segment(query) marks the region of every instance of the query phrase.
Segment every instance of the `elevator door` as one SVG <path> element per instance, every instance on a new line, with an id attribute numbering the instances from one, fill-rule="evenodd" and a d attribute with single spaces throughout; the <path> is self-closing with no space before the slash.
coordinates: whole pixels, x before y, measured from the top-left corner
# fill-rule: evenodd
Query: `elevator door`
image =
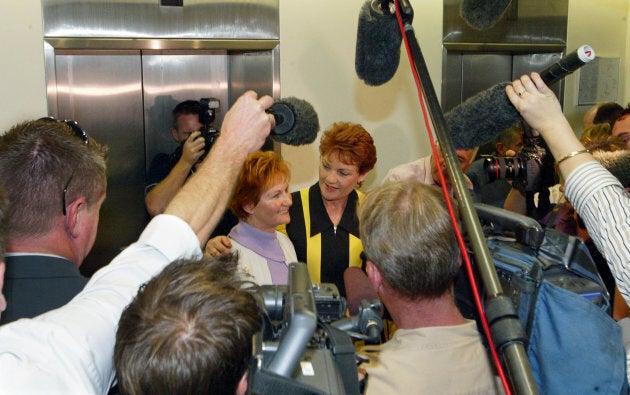
<path id="1" fill-rule="evenodd" d="M 228 69 L 228 57 L 225 51 L 194 51 L 86 50 L 56 50 L 54 57 L 56 94 L 49 98 L 56 102 L 49 108 L 56 109 L 55 117 L 75 119 L 92 136 L 109 147 L 107 197 L 102 207 L 97 239 L 93 248 L 80 270 L 88 276 L 111 260 L 123 248 L 137 239 L 148 220 L 144 202 L 144 187 L 146 170 L 153 156 L 160 152 L 171 152 L 176 146 L 171 136 L 171 111 L 179 101 L 212 96 L 221 100 L 215 123 L 219 125 L 229 104 Z M 271 94 L 270 81 L 264 93 Z"/>
<path id="2" fill-rule="evenodd" d="M 498 83 L 512 80 L 524 74 L 528 74 L 533 71 L 541 71 L 561 58 L 562 54 L 558 52 L 542 53 L 483 53 L 452 51 L 446 51 L 443 64 L 444 68 L 442 91 L 442 107 L 444 111 L 448 111 L 468 98 Z M 561 81 L 550 87 L 562 101 L 563 82 Z"/>

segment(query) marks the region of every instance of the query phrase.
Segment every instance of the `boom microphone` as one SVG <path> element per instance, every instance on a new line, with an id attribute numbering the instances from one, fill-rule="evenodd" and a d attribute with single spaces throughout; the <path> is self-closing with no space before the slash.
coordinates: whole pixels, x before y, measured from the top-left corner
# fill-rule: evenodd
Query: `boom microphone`
<path id="1" fill-rule="evenodd" d="M 445 114 L 445 121 L 451 133 L 453 145 L 458 149 L 469 149 L 481 145 L 492 140 L 507 128 L 522 120 L 521 116 L 509 100 L 505 91 L 506 86 L 511 82 L 503 82 L 496 85 L 471 97 Z M 595 52 L 590 46 L 584 45 L 539 73 L 542 79 L 548 85 L 552 84 L 595 58 Z"/>
<path id="2" fill-rule="evenodd" d="M 478 30 L 485 30 L 494 26 L 501 18 L 507 9 L 511 1 L 512 0 L 463 0 L 460 7 L 460 15 L 471 28 Z"/>
<path id="3" fill-rule="evenodd" d="M 620 150 L 612 152 L 602 151 L 596 151 L 592 153 L 593 157 L 598 161 L 614 176 L 619 180 L 624 187 L 630 186 L 630 151 L 626 150 Z"/>
<path id="4" fill-rule="evenodd" d="M 344 272 L 344 283 L 346 291 L 346 295 L 347 305 L 351 316 L 352 315 L 356 315 L 359 311 L 362 299 L 371 302 L 379 299 L 378 295 L 372 286 L 365 272 L 363 272 L 359 267 L 348 267 Z"/>
<path id="5" fill-rule="evenodd" d="M 364 3 L 359 14 L 355 59 L 355 69 L 358 77 L 368 85 L 375 86 L 384 84 L 394 76 L 398 67 L 400 59 L 400 49 L 402 38 L 396 17 L 389 9 L 389 1 L 369 0 Z"/>
<path id="6" fill-rule="evenodd" d="M 548 86 L 570 74 L 585 64 L 595 59 L 595 51 L 588 45 L 583 45 L 563 58 L 559 60 L 541 72 L 540 75 L 543 80 Z"/>
<path id="7" fill-rule="evenodd" d="M 315 139 L 320 128 L 318 116 L 312 105 L 304 100 L 293 97 L 289 97 L 284 99 L 276 100 L 269 110 L 274 116 L 276 125 L 271 132 L 271 138 L 278 142 L 294 146 L 298 146 L 312 143 Z"/>

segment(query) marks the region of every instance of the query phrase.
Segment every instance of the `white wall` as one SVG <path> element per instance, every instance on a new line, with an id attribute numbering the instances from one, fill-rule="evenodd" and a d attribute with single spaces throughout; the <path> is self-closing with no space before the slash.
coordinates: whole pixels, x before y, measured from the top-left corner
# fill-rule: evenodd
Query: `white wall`
<path id="1" fill-rule="evenodd" d="M 627 87 L 630 82 L 626 77 L 628 69 L 628 63 L 625 59 L 629 49 L 628 37 L 629 27 L 628 22 L 629 0 L 569 0 L 569 19 L 567 37 L 567 51 L 571 51 L 584 44 L 590 45 L 595 51 L 597 56 L 604 57 L 616 57 L 621 58 L 622 64 L 620 68 L 620 83 L 617 102 L 624 106 L 628 103 L 630 91 Z M 564 112 L 571 123 L 575 132 L 581 134 L 583 123 L 583 116 L 590 106 L 577 106 L 577 99 L 579 71 L 565 78 Z"/>
<path id="2" fill-rule="evenodd" d="M 391 81 L 378 87 L 368 87 L 356 76 L 354 65 L 358 13 L 365 0 L 327 0 L 311 1 L 281 0 L 281 82 L 282 96 L 294 96 L 303 98 L 311 103 L 318 113 L 322 130 L 339 121 L 348 121 L 362 124 L 372 135 L 376 143 L 378 159 L 376 166 L 363 185 L 363 190 L 379 183 L 389 168 L 429 153 L 426 134 L 420 114 L 419 102 L 406 54 L 403 49 L 400 65 L 396 74 Z M 413 2 L 416 13 L 413 24 L 439 98 L 440 91 L 441 67 L 442 1 L 424 0 Z M 293 165 L 292 189 L 310 185 L 317 179 L 317 167 L 319 162 L 318 141 L 309 147 L 282 147 L 283 156 Z"/>
<path id="3" fill-rule="evenodd" d="M 415 159 L 429 152 L 418 99 L 406 54 L 403 49 L 399 70 L 390 82 L 379 87 L 368 87 L 355 76 L 354 59 L 358 13 L 365 0 L 280 0 L 281 46 L 281 75 L 282 97 L 295 96 L 309 101 L 317 109 L 322 129 L 337 121 L 361 122 L 375 139 L 378 152 L 378 163 L 364 185 L 365 190 L 379 182 L 389 168 L 397 164 Z M 0 51 L 3 60 L 0 64 L 0 130 L 4 130 L 21 120 L 43 116 L 46 112 L 41 7 L 39 0 L 1 0 L 0 5 Z M 588 42 L 600 56 L 618 56 L 624 59 L 622 67 L 620 102 L 625 105 L 630 99 L 625 92 L 630 92 L 629 81 L 624 77 L 630 66 L 624 60 L 630 48 L 627 38 L 630 32 L 628 0 L 570 0 L 568 50 Z M 439 98 L 440 92 L 441 66 L 442 4 L 441 0 L 412 0 L 415 12 L 414 27 Z M 292 190 L 309 185 L 316 180 L 318 157 L 317 142 L 311 146 L 283 149 L 284 157 L 292 163 L 293 174 Z M 576 75 L 567 77 L 564 109 L 577 131 L 581 126 L 581 117 L 586 108 L 576 106 L 577 79 Z"/>
<path id="4" fill-rule="evenodd" d="M 2 60 L 0 64 L 0 130 L 4 131 L 12 125 L 20 121 L 46 115 L 46 100 L 44 66 L 43 35 L 41 9 L 41 4 L 39 0 L 1 0 L 0 5 L 0 36 L 2 40 L 0 44 L 0 56 Z"/>

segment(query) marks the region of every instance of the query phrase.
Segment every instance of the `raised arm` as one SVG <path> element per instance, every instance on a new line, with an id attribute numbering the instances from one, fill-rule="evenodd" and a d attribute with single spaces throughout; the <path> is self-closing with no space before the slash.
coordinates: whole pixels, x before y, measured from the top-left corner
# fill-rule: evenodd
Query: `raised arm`
<path id="1" fill-rule="evenodd" d="M 531 76 L 524 75 L 506 87 L 506 92 L 511 102 L 531 127 L 540 132 L 559 165 L 560 170 L 565 178 L 576 168 L 582 164 L 594 160 L 592 156 L 586 152 L 582 153 L 585 149 L 577 137 L 563 113 L 559 102 L 554 93 L 545 84 L 538 73 L 532 73 Z"/>
<path id="2" fill-rule="evenodd" d="M 536 72 L 530 76 L 523 76 L 505 88 L 510 100 L 528 123 L 540 132 L 547 143 L 566 181 L 564 193 L 585 223 L 590 236 L 608 263 L 615 277 L 617 285 L 626 302 L 630 302 L 630 235 L 630 196 L 617 179 L 588 153 L 578 139 L 563 114 L 559 103 L 553 92 L 549 90 Z"/>
<path id="3" fill-rule="evenodd" d="M 255 92 L 249 91 L 242 95 L 227 113 L 222 124 L 221 132 L 209 154 L 166 208 L 165 214 L 173 214 L 186 221 L 197 235 L 201 244 L 205 244 L 211 232 L 217 225 L 228 203 L 240 169 L 247 155 L 259 149 L 263 144 L 271 129 L 275 125 L 273 115 L 268 114 L 264 111 L 273 104 L 273 99 L 268 96 L 258 98 Z M 211 205 L 197 205 L 190 202 L 208 201 L 215 203 Z"/>

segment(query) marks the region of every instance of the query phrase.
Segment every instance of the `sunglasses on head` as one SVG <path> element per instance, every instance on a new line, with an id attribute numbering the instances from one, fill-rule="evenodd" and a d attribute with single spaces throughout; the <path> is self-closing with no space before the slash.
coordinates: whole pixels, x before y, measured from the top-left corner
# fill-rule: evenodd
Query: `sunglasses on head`
<path id="1" fill-rule="evenodd" d="M 45 117 L 38 119 L 41 121 L 54 122 L 63 123 L 67 125 L 71 128 L 75 135 L 77 137 L 87 146 L 89 142 L 89 137 L 87 133 L 82 129 L 76 121 L 72 120 L 61 120 L 48 116 L 50 117 Z"/>
<path id="2" fill-rule="evenodd" d="M 59 120 L 53 117 L 43 117 L 38 120 L 50 122 L 58 122 L 63 123 L 69 126 L 77 137 L 87 146 L 89 142 L 89 137 L 85 131 L 80 127 L 76 121 L 72 120 Z M 74 169 L 63 189 L 62 198 L 62 211 L 64 216 L 68 215 L 67 214 L 66 209 L 66 196 L 69 185 L 73 178 L 74 174 Z"/>

